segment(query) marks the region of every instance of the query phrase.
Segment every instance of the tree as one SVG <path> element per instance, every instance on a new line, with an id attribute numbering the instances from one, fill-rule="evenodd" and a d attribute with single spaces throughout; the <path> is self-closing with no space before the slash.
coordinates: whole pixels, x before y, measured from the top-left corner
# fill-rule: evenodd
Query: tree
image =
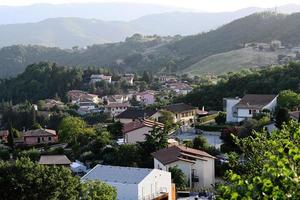
<path id="1" fill-rule="evenodd" d="M 249 137 L 238 141 L 239 145 L 243 152 L 243 162 L 239 162 L 240 157 L 236 157 L 236 162 L 234 163 L 238 166 L 232 168 L 232 171 L 229 171 L 227 175 L 227 180 L 228 184 L 222 184 L 218 189 L 218 199 L 300 199 L 299 177 L 300 171 L 300 142 L 300 124 L 295 122 L 291 122 L 287 125 L 282 126 L 282 129 L 277 131 L 270 135 L 265 132 L 256 133 L 255 137 Z"/>
<path id="2" fill-rule="evenodd" d="M 275 118 L 276 122 L 276 126 L 277 128 L 281 128 L 283 124 L 283 123 L 287 123 L 290 119 L 289 112 L 288 114 L 288 109 L 286 108 L 279 108 L 277 112 L 276 111 L 276 116 Z"/>
<path id="3" fill-rule="evenodd" d="M 173 123 L 174 125 L 173 120 L 174 122 L 173 114 L 171 112 L 167 111 L 161 111 L 162 115 L 162 117 L 160 117 L 159 121 L 164 124 L 164 127 L 168 133 L 173 127 Z"/>
<path id="4" fill-rule="evenodd" d="M 90 137 L 95 136 L 95 131 L 93 128 L 89 128 L 86 123 L 86 122 L 77 117 L 67 116 L 62 121 L 59 126 L 59 134 L 60 140 L 65 142 L 72 143 L 81 142 L 77 140 L 79 139 L 83 139 L 83 137 Z"/>
<path id="5" fill-rule="evenodd" d="M 27 158 L 22 158 L 14 162 L 0 162 L 0 188 L 1 198 L 8 200 L 13 200 L 18 199 L 22 200 L 29 199 L 33 200 L 46 199 L 68 199 L 72 200 L 78 199 L 79 196 L 80 182 L 78 178 L 73 176 L 70 170 L 64 167 L 49 167 L 37 164 L 31 161 Z"/>
<path id="6" fill-rule="evenodd" d="M 182 171 L 182 170 L 177 167 L 179 166 L 174 166 L 176 167 L 171 167 L 169 168 L 169 172 L 171 172 L 171 174 L 172 182 L 175 183 L 176 188 L 179 189 L 185 189 L 187 186 L 187 182 L 188 182 L 187 178 L 183 172 Z"/>
<path id="7" fill-rule="evenodd" d="M 227 123 L 226 122 L 226 113 L 224 112 L 219 112 L 216 118 L 215 117 L 215 122 L 219 125 Z"/>
<path id="8" fill-rule="evenodd" d="M 106 184 L 99 181 L 86 181 L 88 182 L 84 182 L 81 186 L 81 199 L 84 200 L 116 200 L 117 198 L 117 192 L 115 188 L 111 186 Z"/>
<path id="9" fill-rule="evenodd" d="M 300 95 L 290 90 L 284 90 L 279 93 L 278 100 L 278 106 L 280 107 L 284 107 L 289 109 L 292 110 L 296 109 L 300 107 Z"/>
<path id="10" fill-rule="evenodd" d="M 123 124 L 119 121 L 113 123 L 109 125 L 108 125 L 107 129 L 113 137 L 117 138 L 121 136 L 122 136 L 122 134 Z"/>
<path id="11" fill-rule="evenodd" d="M 196 137 L 195 137 L 193 141 L 193 148 L 196 149 L 203 150 L 201 151 L 206 151 L 208 149 L 209 145 L 206 138 L 200 135 Z"/>

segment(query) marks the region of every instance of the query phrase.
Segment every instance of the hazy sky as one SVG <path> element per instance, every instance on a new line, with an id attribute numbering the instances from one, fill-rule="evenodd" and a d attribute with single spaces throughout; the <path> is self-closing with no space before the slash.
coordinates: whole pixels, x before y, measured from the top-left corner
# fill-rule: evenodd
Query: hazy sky
<path id="1" fill-rule="evenodd" d="M 54 4 L 67 3 L 76 3 L 99 2 L 129 2 L 144 3 L 148 3 L 166 5 L 187 8 L 195 9 L 205 11 L 225 11 L 236 10 L 242 8 L 255 6 L 258 7 L 274 7 L 286 4 L 295 3 L 300 4 L 300 0 L 114 0 L 56 0 L 0 0 L 0 5 L 28 5 L 36 3 L 50 3 Z"/>

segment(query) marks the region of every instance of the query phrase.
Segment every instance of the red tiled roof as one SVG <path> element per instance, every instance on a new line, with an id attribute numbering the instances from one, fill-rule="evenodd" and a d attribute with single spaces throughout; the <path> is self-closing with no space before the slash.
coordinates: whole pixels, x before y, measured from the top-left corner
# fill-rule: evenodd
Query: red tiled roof
<path id="1" fill-rule="evenodd" d="M 152 153 L 153 157 L 160 161 L 164 165 L 172 163 L 177 161 L 180 160 L 193 163 L 195 160 L 196 159 L 207 161 L 207 158 L 212 158 L 212 159 L 216 158 L 203 151 L 182 146 L 172 146 L 167 148 L 159 150 L 159 151 Z"/>
<path id="2" fill-rule="evenodd" d="M 47 129 L 35 129 L 37 130 L 33 130 L 25 131 L 27 132 L 23 133 L 23 137 L 33 137 L 44 136 L 42 137 L 47 136 L 56 136 L 56 132 L 55 130 Z"/>
<path id="3" fill-rule="evenodd" d="M 123 134 L 142 128 L 145 127 L 153 127 L 157 126 L 161 128 L 162 128 L 165 126 L 161 123 L 156 122 L 149 120 L 141 120 L 143 121 L 136 120 L 138 121 L 134 121 L 123 125 L 123 130 L 122 128 Z"/>

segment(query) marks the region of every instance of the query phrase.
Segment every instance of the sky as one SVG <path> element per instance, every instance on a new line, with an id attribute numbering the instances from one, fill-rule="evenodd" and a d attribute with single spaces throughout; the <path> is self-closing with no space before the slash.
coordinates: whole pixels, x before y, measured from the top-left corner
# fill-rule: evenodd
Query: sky
<path id="1" fill-rule="evenodd" d="M 106 2 L 126 2 L 143 3 L 147 3 L 179 7 L 192 9 L 202 11 L 216 12 L 225 11 L 231 11 L 241 9 L 241 8 L 252 7 L 275 8 L 275 7 L 287 4 L 300 4 L 300 0 L 0 0 L 0 5 L 10 5 L 12 6 L 27 5 L 39 3 L 63 4 L 68 3 L 76 3 L 99 2 L 99 3 Z"/>

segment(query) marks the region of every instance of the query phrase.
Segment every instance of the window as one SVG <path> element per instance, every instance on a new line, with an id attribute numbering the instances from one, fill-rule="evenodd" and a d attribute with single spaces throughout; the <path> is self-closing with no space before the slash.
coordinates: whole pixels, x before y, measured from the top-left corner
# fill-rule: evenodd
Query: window
<path id="1" fill-rule="evenodd" d="M 37 142 L 40 143 L 41 141 L 40 142 L 40 137 L 38 137 Z"/>
<path id="2" fill-rule="evenodd" d="M 53 139 L 50 137 L 48 137 L 48 141 L 51 141 Z"/>
<path id="3" fill-rule="evenodd" d="M 253 114 L 252 113 L 252 110 L 249 110 L 249 115 Z"/>

